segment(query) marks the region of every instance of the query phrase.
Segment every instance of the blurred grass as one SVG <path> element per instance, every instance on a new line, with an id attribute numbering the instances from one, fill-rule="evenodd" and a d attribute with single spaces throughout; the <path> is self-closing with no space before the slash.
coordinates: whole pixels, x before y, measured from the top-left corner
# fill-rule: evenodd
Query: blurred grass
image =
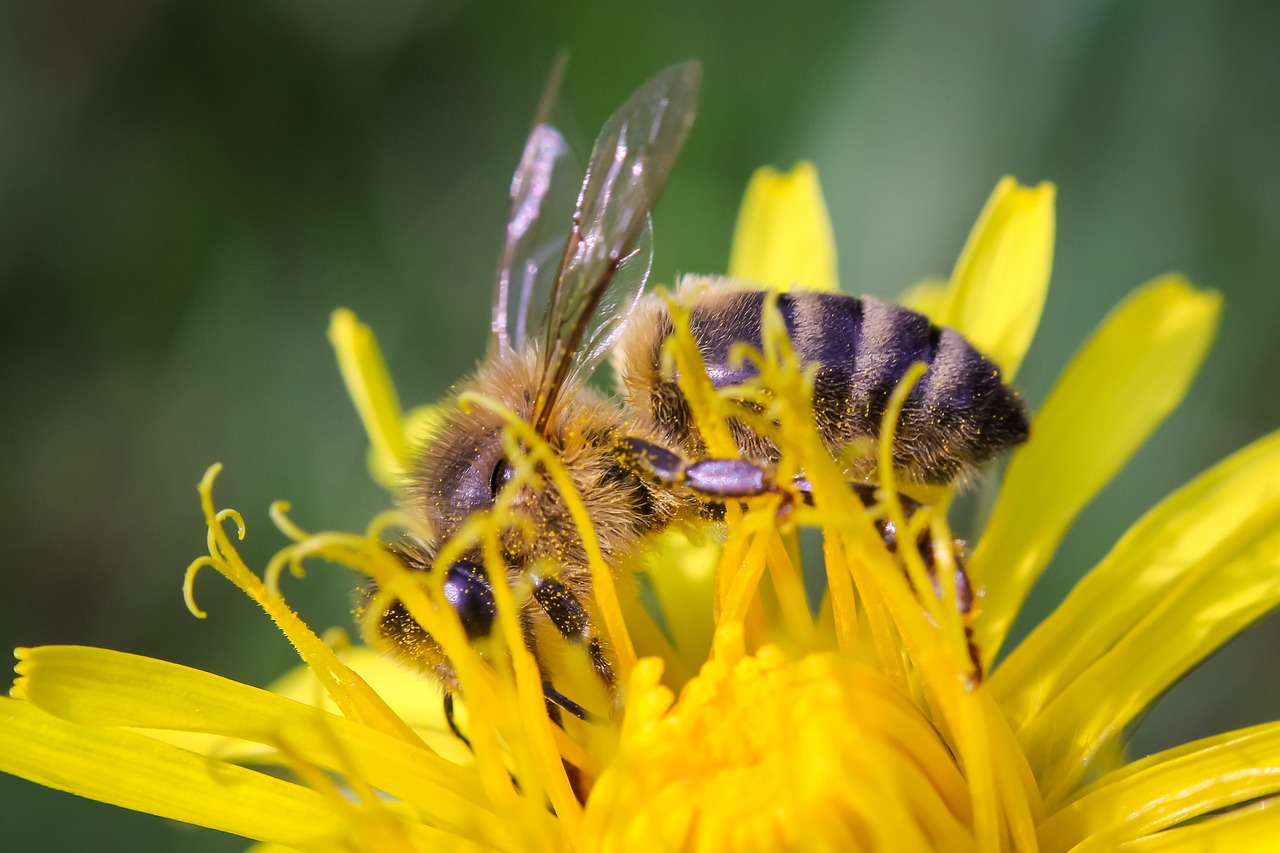
<path id="1" fill-rule="evenodd" d="M 1280 425 L 1275 319 L 1280 316 L 1280 57 L 1273 48 L 1280 12 L 1273 4 L 977 2 L 960 11 L 947 4 L 719 2 L 693 10 L 671 0 L 616 9 L 558 2 L 541 6 L 277 0 L 255 4 L 77 1 L 0 7 L 0 365 L 5 594 L 0 603 L 0 646 L 82 642 L 167 657 L 261 684 L 292 664 L 290 649 L 249 603 L 209 573 L 196 590 L 211 619 L 197 623 L 180 605 L 181 570 L 204 546 L 194 484 L 210 461 L 226 462 L 218 499 L 245 512 L 250 532 L 246 552 L 261 562 L 280 542 L 264 516 L 272 498 L 290 498 L 304 527 L 360 528 L 387 500 L 363 472 L 363 440 L 323 336 L 330 309 L 347 304 L 378 331 L 406 403 L 435 399 L 479 357 L 509 177 L 554 50 L 573 52 L 558 118 L 581 152 L 603 120 L 643 79 L 671 61 L 697 56 L 706 66 L 701 115 L 656 218 L 656 280 L 724 267 L 739 194 L 756 165 L 815 159 L 829 197 L 846 291 L 890 295 L 920 277 L 947 273 L 980 206 L 1001 173 L 1059 182 L 1059 242 L 1049 306 L 1020 383 L 1034 404 L 1090 328 L 1134 285 L 1171 268 L 1227 295 L 1222 337 L 1188 402 L 1078 524 L 1033 600 L 1036 620 L 1148 505 L 1230 451 Z M 1279 624 L 1263 624 L 1179 687 L 1139 733 L 1139 750 L 1280 716 Z M 8 849 L 242 849 L 240 841 L 78 801 L 2 777 L 0 828 Z M 314 625 L 349 624 L 351 577 L 319 567 L 287 591 Z"/>

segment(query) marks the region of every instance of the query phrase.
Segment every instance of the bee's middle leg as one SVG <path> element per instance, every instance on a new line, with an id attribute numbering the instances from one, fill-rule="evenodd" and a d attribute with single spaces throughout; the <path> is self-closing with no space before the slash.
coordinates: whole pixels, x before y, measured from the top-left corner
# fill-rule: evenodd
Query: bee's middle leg
<path id="1" fill-rule="evenodd" d="M 974 675 L 977 681 L 981 681 L 984 675 L 981 652 L 974 640 L 973 628 L 968 622 L 973 617 L 974 596 L 971 582 L 964 564 L 964 543 L 960 540 L 953 540 L 950 544 L 957 610 L 966 622 L 964 629 L 970 660 L 974 668 Z M 934 593 L 940 599 L 943 595 L 943 587 L 939 576 L 932 535 L 927 528 L 918 535 L 916 546 L 927 571 Z M 887 549 L 891 552 L 897 552 L 899 534 L 893 522 L 882 517 L 877 517 L 874 523 Z M 877 492 L 879 488 L 873 484 L 854 482 L 849 487 L 869 510 L 878 504 Z M 922 504 L 904 495 L 898 495 L 904 515 L 909 518 L 921 508 Z M 802 493 L 806 493 L 807 482 L 801 486 Z"/>

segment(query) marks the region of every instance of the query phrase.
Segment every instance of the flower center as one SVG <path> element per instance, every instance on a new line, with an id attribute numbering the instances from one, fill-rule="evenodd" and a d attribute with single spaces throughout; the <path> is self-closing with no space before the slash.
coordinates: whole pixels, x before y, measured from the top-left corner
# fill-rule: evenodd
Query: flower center
<path id="1" fill-rule="evenodd" d="M 962 849 L 972 844 L 967 787 L 948 750 L 928 720 L 875 670 L 834 654 L 815 654 L 793 662 L 776 647 L 764 647 L 752 658 L 726 651 L 718 642 L 718 653 L 686 687 L 673 707 L 669 691 L 657 684 L 660 665 L 648 661 L 636 670 L 618 757 L 601 778 L 587 805 L 585 832 L 591 842 L 608 837 L 610 849 L 758 850 L 772 849 L 909 850 Z"/>

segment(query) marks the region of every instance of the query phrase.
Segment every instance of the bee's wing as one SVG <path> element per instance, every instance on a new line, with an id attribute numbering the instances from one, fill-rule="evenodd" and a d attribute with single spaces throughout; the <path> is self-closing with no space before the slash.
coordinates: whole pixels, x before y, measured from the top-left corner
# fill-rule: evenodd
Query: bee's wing
<path id="1" fill-rule="evenodd" d="M 602 357 L 620 328 L 621 310 L 633 305 L 646 281 L 651 253 L 648 247 L 649 213 L 659 197 L 693 121 L 701 72 L 699 63 L 691 61 L 668 68 L 647 82 L 607 121 L 593 148 L 566 244 L 542 324 L 542 369 L 532 424 L 544 431 L 563 385 L 575 369 L 589 369 Z"/>
<path id="2" fill-rule="evenodd" d="M 547 122 L 558 93 L 567 62 L 567 54 L 562 51 L 556 57 L 535 113 L 534 124 L 511 182 L 509 213 L 497 272 L 492 310 L 489 358 L 500 357 L 507 351 L 524 346 L 528 328 L 528 313 L 535 287 L 540 282 L 545 293 L 550 287 L 548 270 L 553 260 L 562 249 L 566 236 L 561 226 L 550 232 L 542 215 L 544 208 L 563 202 L 566 210 L 572 202 L 573 192 L 581 178 L 581 170 L 564 168 L 568 147 L 561 132 Z M 512 293 L 513 281 L 517 289 Z"/>
<path id="3" fill-rule="evenodd" d="M 549 235 L 541 214 L 549 197 L 563 196 L 568 187 L 562 162 L 568 153 L 568 147 L 560 131 L 547 123 L 537 123 L 526 142 L 520 162 L 512 178 L 510 194 L 511 205 L 497 272 L 491 319 L 490 357 L 496 357 L 513 348 L 519 348 L 524 344 L 528 328 L 528 312 L 535 283 L 564 246 L 565 232 Z"/>

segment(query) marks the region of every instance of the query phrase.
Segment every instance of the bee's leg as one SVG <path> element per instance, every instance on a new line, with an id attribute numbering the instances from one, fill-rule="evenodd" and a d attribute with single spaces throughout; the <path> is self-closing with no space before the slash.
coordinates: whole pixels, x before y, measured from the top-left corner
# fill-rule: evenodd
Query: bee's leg
<path id="1" fill-rule="evenodd" d="M 549 708 L 554 706 L 557 712 L 562 709 L 575 717 L 584 721 L 596 723 L 606 722 L 580 705 L 556 690 L 551 681 L 543 681 L 543 689 Z"/>
<path id="2" fill-rule="evenodd" d="M 605 660 L 585 609 L 579 600 L 561 582 L 533 574 L 534 585 L 533 594 L 559 632 L 569 641 L 580 642 L 585 638 L 597 672 L 607 673 L 606 682 L 612 691 L 613 681 L 612 669 Z M 609 721 L 592 713 L 557 690 L 548 678 L 541 683 L 549 718 L 563 729 L 563 711 L 583 721 L 598 725 L 605 724 Z M 579 801 L 585 803 L 590 793 L 592 783 L 590 778 L 577 766 L 562 758 L 563 763 L 570 785 Z M 531 639 L 534 635 L 531 629 L 527 634 Z"/>
<path id="3" fill-rule="evenodd" d="M 456 722 L 453 695 L 452 691 L 447 690 L 443 691 L 443 710 L 446 723 L 451 733 L 470 750 L 474 756 L 475 751 L 470 739 L 462 733 Z M 521 785 L 515 775 L 508 772 L 508 776 L 518 792 Z"/>
<path id="4" fill-rule="evenodd" d="M 954 583 L 956 599 L 956 609 L 965 620 L 964 628 L 969 657 L 972 664 L 975 682 L 981 682 L 984 676 L 981 652 L 974 640 L 974 633 L 969 621 L 973 613 L 974 597 L 970 580 L 964 565 L 963 556 L 964 542 L 955 539 L 951 544 L 951 555 L 954 568 Z M 917 547 L 928 572 L 934 592 L 940 599 L 943 595 L 943 591 L 936 565 L 933 539 L 927 528 L 920 535 L 917 541 Z"/>
<path id="5" fill-rule="evenodd" d="M 749 460 L 708 458 L 690 464 L 677 454 L 661 446 L 636 437 L 624 437 L 615 442 L 614 449 L 621 461 L 633 471 L 650 480 L 666 485 L 684 485 L 706 497 L 714 499 L 751 497 L 775 491 L 776 487 L 767 469 Z"/>
<path id="6" fill-rule="evenodd" d="M 446 723 L 451 733 L 469 749 L 474 753 L 474 749 L 468 737 L 462 733 L 456 722 L 454 704 L 453 693 L 446 689 L 443 693 L 443 711 Z"/>
<path id="7" fill-rule="evenodd" d="M 594 636 L 594 632 L 587 642 L 587 651 L 593 667 L 611 693 L 615 690 L 616 683 L 616 677 L 611 663 L 608 659 L 598 636 Z"/>
<path id="8" fill-rule="evenodd" d="M 608 660 L 586 609 L 578 598 L 561 582 L 553 578 L 535 575 L 532 594 L 557 630 L 568 641 L 585 645 L 594 669 L 611 692 L 616 680 L 611 664 Z M 606 721 L 587 710 L 555 689 L 549 680 L 542 685 L 549 705 L 554 705 L 580 719 L 594 723 L 602 723 Z"/>
<path id="9" fill-rule="evenodd" d="M 967 620 L 972 614 L 974 599 L 972 588 L 963 560 L 964 543 L 960 540 L 954 540 L 951 545 L 952 562 L 954 567 L 955 587 L 957 610 Z M 925 529 L 918 536 L 916 546 L 929 575 L 935 594 L 941 599 L 943 592 L 936 565 L 933 538 L 929 530 Z M 874 523 L 887 549 L 891 552 L 896 552 L 898 545 L 898 532 L 893 522 L 878 516 Z M 977 681 L 984 679 L 981 652 L 974 641 L 974 634 L 971 625 L 965 624 L 965 633 L 969 655 Z M 877 494 L 878 487 L 873 484 L 857 482 L 850 484 L 850 488 L 869 510 L 878 504 Z M 921 507 L 920 503 L 904 495 L 898 495 L 904 514 L 908 519 Z M 797 477 L 797 487 L 807 502 L 811 502 L 811 489 L 807 481 Z"/>
<path id="10" fill-rule="evenodd" d="M 528 609 L 522 609 L 519 614 L 522 632 L 525 638 L 526 646 L 535 659 L 539 660 L 537 638 L 533 615 Z M 559 703 L 555 701 L 552 694 L 558 695 L 550 686 L 550 682 L 545 680 L 542 683 L 547 714 L 550 720 L 563 728 L 563 720 Z M 543 669 L 540 660 L 539 662 L 539 670 Z"/>

